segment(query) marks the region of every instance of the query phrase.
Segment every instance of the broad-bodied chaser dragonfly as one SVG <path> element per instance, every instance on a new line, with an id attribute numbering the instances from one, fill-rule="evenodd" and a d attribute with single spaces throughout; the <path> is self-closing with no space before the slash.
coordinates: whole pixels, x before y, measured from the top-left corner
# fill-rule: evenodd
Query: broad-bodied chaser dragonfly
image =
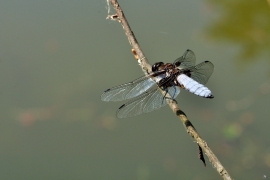
<path id="1" fill-rule="evenodd" d="M 210 61 L 205 61 L 195 66 L 196 57 L 192 50 L 187 50 L 184 55 L 175 60 L 173 63 L 167 63 L 165 64 L 162 62 L 155 63 L 152 67 L 152 72 L 148 75 L 143 76 L 131 82 L 120 85 L 106 90 L 101 96 L 101 101 L 120 101 L 130 99 L 127 103 L 123 104 L 117 111 L 117 118 L 123 118 L 135 116 L 155 110 L 159 109 L 167 104 L 165 97 L 160 91 L 158 87 L 165 91 L 167 93 L 174 99 L 177 97 L 180 92 L 180 88 L 186 89 L 188 91 L 199 96 L 207 98 L 212 98 L 214 97 L 211 92 L 204 84 L 206 84 L 214 69 L 214 65 Z"/>

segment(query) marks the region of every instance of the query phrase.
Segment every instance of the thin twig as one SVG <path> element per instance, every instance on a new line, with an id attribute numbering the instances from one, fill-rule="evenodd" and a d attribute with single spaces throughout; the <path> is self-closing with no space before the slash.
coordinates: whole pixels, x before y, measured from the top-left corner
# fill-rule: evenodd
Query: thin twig
<path id="1" fill-rule="evenodd" d="M 180 109 L 175 101 L 168 98 L 167 97 L 167 102 L 169 106 L 172 110 L 179 118 L 182 122 L 186 128 L 191 137 L 195 138 L 194 139 L 202 149 L 205 153 L 209 160 L 212 164 L 217 170 L 220 175 L 226 180 L 232 180 L 232 179 L 226 170 L 222 165 L 206 143 L 200 136 L 192 124 L 187 118 L 187 117 L 184 112 Z M 110 1 L 117 13 L 116 15 L 113 15 L 111 19 L 115 20 L 116 19 L 120 22 L 128 38 L 129 42 L 134 50 L 135 50 L 139 58 L 139 64 L 146 74 L 147 73 L 151 72 L 151 66 L 148 62 L 141 49 L 129 25 L 119 4 L 116 0 L 110 0 Z"/>

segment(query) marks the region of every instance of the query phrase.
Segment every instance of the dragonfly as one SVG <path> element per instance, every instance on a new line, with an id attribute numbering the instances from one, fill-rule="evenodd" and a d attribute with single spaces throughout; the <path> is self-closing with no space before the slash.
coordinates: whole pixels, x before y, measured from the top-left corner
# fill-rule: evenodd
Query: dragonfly
<path id="1" fill-rule="evenodd" d="M 116 115 L 119 118 L 124 118 L 136 116 L 141 114 L 150 112 L 158 109 L 168 104 L 166 100 L 167 96 L 162 94 L 159 88 L 166 92 L 173 100 L 180 94 L 180 89 L 184 89 L 196 95 L 206 98 L 214 98 L 213 94 L 205 85 L 212 74 L 214 69 L 214 65 L 209 61 L 205 61 L 196 65 L 196 59 L 195 55 L 193 51 L 188 49 L 182 56 L 176 59 L 173 63 L 169 63 L 157 62 L 152 65 L 152 72 L 139 78 L 127 83 L 105 90 L 101 97 L 101 101 L 117 101 L 130 100 L 118 108 Z"/>

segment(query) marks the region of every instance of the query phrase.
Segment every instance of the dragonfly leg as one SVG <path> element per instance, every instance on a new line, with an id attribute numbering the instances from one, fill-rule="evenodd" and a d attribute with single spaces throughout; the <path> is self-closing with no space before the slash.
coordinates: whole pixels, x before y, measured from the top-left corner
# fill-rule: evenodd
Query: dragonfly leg
<path id="1" fill-rule="evenodd" d="M 163 95 L 163 99 L 162 103 L 164 103 L 164 100 L 168 98 L 167 96 L 166 98 L 166 96 L 168 92 L 168 88 L 164 89 L 162 89 L 166 92 L 164 96 Z M 174 100 L 174 98 L 172 97 L 173 98 L 169 98 L 169 99 Z M 176 89 L 175 87 L 175 91 L 176 93 Z M 174 95 L 173 96 L 176 94 L 174 92 Z"/>
<path id="2" fill-rule="evenodd" d="M 163 104 L 165 99 L 168 92 L 167 88 L 165 91 L 166 91 L 165 95 L 163 97 L 162 104 Z"/>

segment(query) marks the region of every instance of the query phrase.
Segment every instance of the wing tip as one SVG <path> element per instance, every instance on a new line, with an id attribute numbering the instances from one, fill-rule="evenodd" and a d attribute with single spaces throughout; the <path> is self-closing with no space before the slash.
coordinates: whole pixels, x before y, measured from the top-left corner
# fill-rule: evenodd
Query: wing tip
<path id="1" fill-rule="evenodd" d="M 122 105 L 117 109 L 119 110 L 123 108 L 126 104 L 124 104 Z"/>
<path id="2" fill-rule="evenodd" d="M 101 96 L 101 100 L 104 101 L 111 101 L 107 99 L 106 98 L 105 94 L 109 91 L 110 91 L 110 88 L 106 90 L 105 90 Z"/>
<path id="3" fill-rule="evenodd" d="M 126 104 L 122 104 L 124 105 L 121 105 L 118 109 L 116 113 L 116 117 L 120 119 L 125 118 L 129 117 L 127 116 L 123 116 L 123 114 L 121 115 L 122 114 L 118 112 L 122 111 L 120 110 L 126 106 Z"/>
<path id="4" fill-rule="evenodd" d="M 105 89 L 104 93 L 109 92 L 107 91 L 112 90 L 110 88 L 106 90 Z"/>

